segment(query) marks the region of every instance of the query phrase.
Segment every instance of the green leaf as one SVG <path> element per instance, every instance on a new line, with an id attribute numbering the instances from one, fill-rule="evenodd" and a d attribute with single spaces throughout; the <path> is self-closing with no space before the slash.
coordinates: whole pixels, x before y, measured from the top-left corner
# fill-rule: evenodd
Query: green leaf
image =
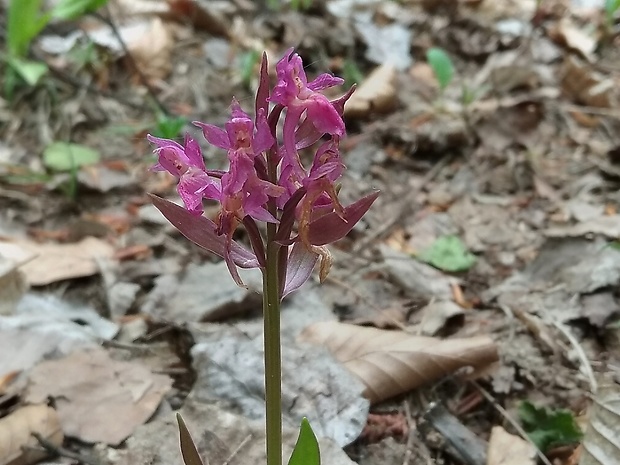
<path id="1" fill-rule="evenodd" d="M 261 56 L 259 52 L 255 50 L 251 50 L 244 53 L 240 56 L 240 71 L 241 79 L 244 85 L 249 87 L 255 74 L 255 68 L 259 62 Z"/>
<path id="2" fill-rule="evenodd" d="M 620 0 L 606 0 L 605 3 L 604 9 L 607 17 L 610 22 L 613 21 L 614 14 L 615 14 L 618 9 L 620 9 Z"/>
<path id="3" fill-rule="evenodd" d="M 296 11 L 305 10 L 310 8 L 312 4 L 312 0 L 291 0 L 291 5 L 292 9 Z"/>
<path id="4" fill-rule="evenodd" d="M 434 47 L 428 50 L 426 54 L 427 60 L 433 71 L 441 89 L 445 89 L 451 82 L 454 74 L 454 67 L 451 59 L 443 49 Z"/>
<path id="5" fill-rule="evenodd" d="M 354 60 L 350 59 L 346 59 L 343 65 L 343 77 L 345 78 L 346 86 L 348 87 L 354 84 L 360 84 L 364 80 L 364 76 L 362 72 Z"/>
<path id="6" fill-rule="evenodd" d="M 182 117 L 174 116 L 168 116 L 164 114 L 160 114 L 157 118 L 157 122 L 153 134 L 157 137 L 168 139 L 176 139 L 184 127 L 187 123 L 187 119 Z"/>
<path id="7" fill-rule="evenodd" d="M 204 464 L 198 452 L 197 448 L 185 423 L 180 414 L 178 412 L 176 416 L 179 427 L 180 446 L 184 464 L 187 465 L 204 465 Z"/>
<path id="8" fill-rule="evenodd" d="M 582 434 L 571 412 L 567 410 L 549 410 L 543 407 L 537 407 L 526 400 L 520 404 L 518 412 L 524 429 L 530 438 L 541 451 L 545 452 L 554 446 L 576 443 L 580 441 Z"/>
<path id="9" fill-rule="evenodd" d="M 42 62 L 27 60 L 15 57 L 11 57 L 9 60 L 9 64 L 26 83 L 31 86 L 36 85 L 41 78 L 43 76 L 47 73 L 48 69 L 47 65 Z"/>
<path id="10" fill-rule="evenodd" d="M 71 171 L 81 166 L 97 163 L 100 159 L 99 152 L 83 145 L 64 142 L 54 142 L 46 147 L 43 153 L 43 163 L 49 168 L 56 171 Z"/>
<path id="11" fill-rule="evenodd" d="M 53 18 L 65 20 L 74 20 L 88 13 L 96 10 L 104 6 L 108 0 L 60 0 L 53 9 L 51 13 Z"/>
<path id="12" fill-rule="evenodd" d="M 300 432 L 295 447 L 289 460 L 288 465 L 320 465 L 320 455 L 319 446 L 315 435 L 307 419 L 308 418 L 303 418 L 301 423 Z"/>
<path id="13" fill-rule="evenodd" d="M 50 20 L 50 15 L 42 13 L 42 0 L 11 0 L 7 14 L 7 49 L 10 56 L 18 58 L 26 56 L 30 43 L 40 32 Z"/>
<path id="14" fill-rule="evenodd" d="M 458 237 L 453 235 L 439 237 L 429 248 L 417 255 L 417 258 L 439 269 L 450 272 L 466 271 L 474 265 L 476 257 L 468 251 L 466 247 Z"/>

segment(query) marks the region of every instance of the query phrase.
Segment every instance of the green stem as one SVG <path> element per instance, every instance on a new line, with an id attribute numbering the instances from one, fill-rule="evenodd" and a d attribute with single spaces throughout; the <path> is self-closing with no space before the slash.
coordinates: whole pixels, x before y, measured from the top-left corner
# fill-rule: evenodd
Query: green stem
<path id="1" fill-rule="evenodd" d="M 267 233 L 267 239 L 266 268 L 263 274 L 263 304 L 264 326 L 264 348 L 265 370 L 266 434 L 267 465 L 282 465 L 282 418 L 281 395 L 281 356 L 280 333 L 280 304 L 278 280 L 278 251 L 280 246 L 272 240 L 276 231 L 275 225 L 268 224 Z"/>

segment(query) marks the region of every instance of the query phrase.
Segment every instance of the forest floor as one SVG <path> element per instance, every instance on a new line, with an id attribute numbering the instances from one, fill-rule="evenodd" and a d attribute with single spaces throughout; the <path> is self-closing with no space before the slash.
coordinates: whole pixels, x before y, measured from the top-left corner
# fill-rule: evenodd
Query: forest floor
<path id="1" fill-rule="evenodd" d="M 314 0 L 306 10 L 285 4 L 275 11 L 250 1 L 114 0 L 96 17 L 50 24 L 33 43 L 32 54 L 50 68 L 36 86 L 19 85 L 0 105 L 0 316 L 0 430 L 13 435 L 0 455 L 0 464 L 29 464 L 45 456 L 30 433 L 40 431 L 54 464 L 181 464 L 174 411 L 181 409 L 200 450 L 212 465 L 257 462 L 263 453 L 261 319 L 256 275 L 246 275 L 251 289 L 236 288 L 221 261 L 184 239 L 151 204 L 147 192 L 178 201 L 172 176 L 148 171 L 155 160 L 146 133 L 182 140 L 185 130 L 201 141 L 209 168 L 224 168 L 224 152 L 208 146 L 191 120 L 221 125 L 228 119 L 232 95 L 251 111 L 259 59 L 265 49 L 271 66 L 293 45 L 304 60 L 309 78 L 328 70 L 359 86 L 344 112 L 348 134 L 341 147 L 346 169 L 340 194 L 345 204 L 377 188 L 382 194 L 349 236 L 332 246 L 333 268 L 323 285 L 314 278 L 284 303 L 283 322 L 285 438 L 290 445 L 300 418 L 308 415 L 324 447 L 324 463 L 378 465 L 554 463 L 576 465 L 583 450 L 579 431 L 586 430 L 597 386 L 617 391 L 620 366 L 620 23 L 597 6 L 558 1 L 394 1 Z M 444 82 L 437 74 L 454 68 Z"/>

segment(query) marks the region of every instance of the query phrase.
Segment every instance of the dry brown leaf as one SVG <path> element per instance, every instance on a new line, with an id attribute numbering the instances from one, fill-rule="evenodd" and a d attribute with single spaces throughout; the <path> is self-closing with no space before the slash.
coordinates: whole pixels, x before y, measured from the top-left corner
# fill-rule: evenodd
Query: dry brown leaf
<path id="1" fill-rule="evenodd" d="M 0 243 L 0 248 L 3 249 L 11 245 L 20 247 L 35 257 L 20 268 L 24 273 L 29 283 L 35 286 L 40 286 L 67 279 L 90 276 L 98 272 L 98 266 L 95 258 L 110 258 L 113 254 L 113 248 L 107 243 L 93 237 L 88 237 L 79 242 L 70 244 L 58 244 L 54 243 L 40 244 L 32 242 L 20 241 Z"/>
<path id="2" fill-rule="evenodd" d="M 531 444 L 520 437 L 508 433 L 505 429 L 500 426 L 496 426 L 492 428 L 487 454 L 487 465 L 534 465 L 536 462 L 536 450 Z"/>
<path id="3" fill-rule="evenodd" d="M 0 396 L 3 396 L 7 391 L 11 384 L 14 382 L 21 372 L 16 370 L 7 373 L 1 374 L 0 372 Z"/>
<path id="4" fill-rule="evenodd" d="M 160 18 L 154 18 L 150 21 L 149 28 L 138 39 L 133 42 L 128 44 L 128 48 L 142 73 L 149 78 L 154 79 L 163 79 L 169 74 L 172 68 L 171 59 L 174 44 L 173 35 Z"/>
<path id="5" fill-rule="evenodd" d="M 595 70 L 592 66 L 569 54 L 562 65 L 561 76 L 562 89 L 569 95 L 578 102 L 590 106 L 608 108 L 615 106 L 616 101 L 614 81 L 604 76 Z"/>
<path id="6" fill-rule="evenodd" d="M 63 431 L 68 436 L 76 437 L 86 442 L 101 442 L 113 445 L 117 445 L 131 435 L 135 429 L 149 419 L 158 407 L 163 396 L 171 388 L 171 381 L 168 376 L 152 373 L 144 364 L 114 360 L 102 349 L 90 349 L 73 353 L 62 359 L 45 361 L 34 368 L 30 375 L 26 398 L 30 402 L 40 402 L 51 397 L 55 402 Z"/>
<path id="7" fill-rule="evenodd" d="M 4 257 L 0 250 L 0 315 L 9 315 L 13 313 L 18 302 L 26 291 L 28 287 L 26 279 L 22 271 L 18 270 L 18 264 L 14 261 Z"/>
<path id="8" fill-rule="evenodd" d="M 597 44 L 596 38 L 592 37 L 576 26 L 574 22 L 569 18 L 565 17 L 558 22 L 556 28 L 549 33 L 556 41 L 564 43 L 570 48 L 575 50 L 581 54 L 582 56 L 592 62 L 594 52 L 596 48 Z"/>
<path id="9" fill-rule="evenodd" d="M 396 73 L 396 69 L 391 64 L 383 64 L 371 72 L 361 84 L 348 101 L 345 106 L 344 114 L 348 117 L 365 117 L 372 113 L 386 113 L 393 109 L 397 102 L 397 97 L 395 85 Z"/>
<path id="10" fill-rule="evenodd" d="M 589 412 L 589 422 L 582 443 L 582 450 L 579 465 L 615 465 L 620 463 L 620 428 L 620 385 L 611 379 L 606 379 L 599 387 Z"/>
<path id="11" fill-rule="evenodd" d="M 436 338 L 416 336 L 397 331 L 388 331 L 334 322 L 322 322 L 307 327 L 300 336 L 303 341 L 323 345 L 348 369 L 362 380 L 366 386 L 365 395 L 373 404 L 408 391 L 428 382 L 432 381 L 463 367 L 480 368 L 498 360 L 497 346 L 491 338 L 484 336 L 462 339 L 443 340 Z"/>
<path id="12" fill-rule="evenodd" d="M 37 462 L 46 457 L 47 453 L 38 446 L 38 442 L 32 433 L 36 433 L 54 445 L 60 446 L 64 439 L 56 411 L 44 404 L 32 405 L 23 407 L 4 418 L 0 419 L 0 465 L 26 465 Z"/>

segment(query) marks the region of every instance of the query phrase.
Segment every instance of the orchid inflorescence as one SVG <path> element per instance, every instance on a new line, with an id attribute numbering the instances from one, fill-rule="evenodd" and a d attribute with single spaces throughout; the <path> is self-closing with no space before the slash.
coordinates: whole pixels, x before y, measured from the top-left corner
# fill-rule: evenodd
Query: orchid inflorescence
<path id="1" fill-rule="evenodd" d="M 229 166 L 227 171 L 207 170 L 199 144 L 187 134 L 183 144 L 149 135 L 148 140 L 155 144 L 158 161 L 152 169 L 156 171 L 166 171 L 179 179 L 177 189 L 185 208 L 152 195 L 155 205 L 181 233 L 200 246 L 224 258 L 232 277 L 239 285 L 243 285 L 237 268 L 266 268 L 266 245 L 256 221 L 266 223 L 273 232 L 271 241 L 277 244 L 279 299 L 297 289 L 307 280 L 319 258 L 321 279 L 325 278 L 332 260 L 325 246 L 345 236 L 361 218 L 377 197 L 377 193 L 372 193 L 345 207 L 340 204 L 336 183 L 344 171 L 338 145 L 345 132 L 343 117 L 344 105 L 353 92 L 353 88 L 340 98 L 330 101 L 320 90 L 343 84 L 343 79 L 323 73 L 311 82 L 307 81 L 301 57 L 290 48 L 276 66 L 277 82 L 271 92 L 265 54 L 262 59 L 253 120 L 233 98 L 231 117 L 223 129 L 207 123 L 196 122 L 209 144 L 227 151 Z M 218 201 L 221 207 L 215 222 L 203 216 L 203 199 Z M 252 247 L 251 251 L 232 239 L 233 234 L 240 223 L 244 225 Z M 314 158 L 309 168 L 301 162 L 299 151 L 315 146 Z M 284 116 L 280 143 L 277 136 L 278 121 Z"/>

